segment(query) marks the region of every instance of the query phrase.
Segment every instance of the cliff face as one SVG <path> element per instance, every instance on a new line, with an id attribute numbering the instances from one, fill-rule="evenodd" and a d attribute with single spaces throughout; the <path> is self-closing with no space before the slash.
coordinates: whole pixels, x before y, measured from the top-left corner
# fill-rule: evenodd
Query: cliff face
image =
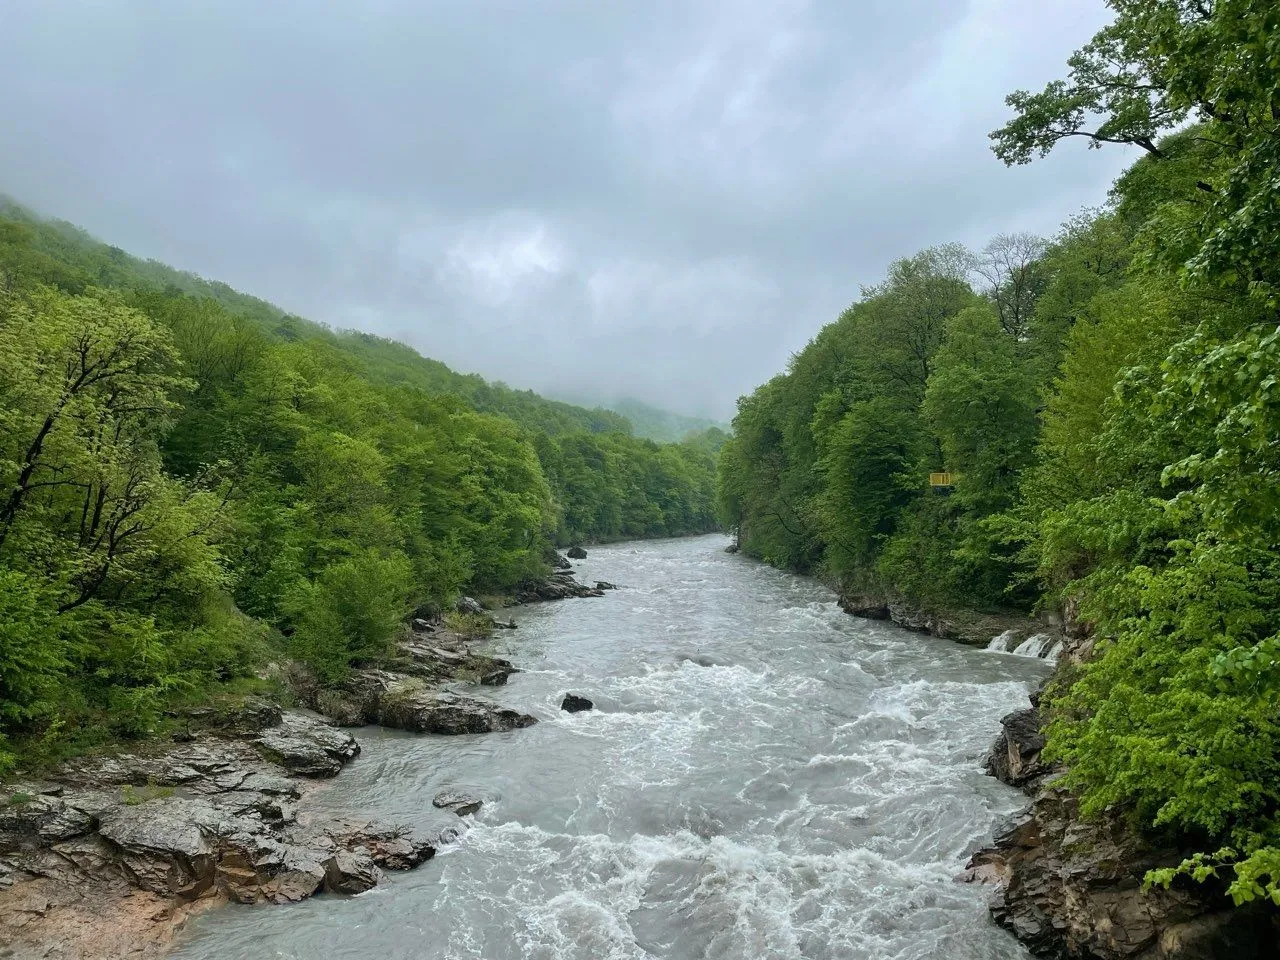
<path id="1" fill-rule="evenodd" d="M 1119 818 L 1081 819 L 1075 799 L 1056 782 L 1060 773 L 1039 759 L 1044 744 L 1037 705 L 1030 708 L 1005 717 L 988 762 L 988 772 L 1005 782 L 1023 789 L 1033 798 L 1030 808 L 997 837 L 993 846 L 974 855 L 962 879 L 999 884 L 991 908 L 994 920 L 1024 942 L 1036 956 L 1059 960 L 1269 960 L 1280 957 L 1280 914 L 1267 904 L 1236 909 L 1220 888 L 1181 880 L 1170 889 L 1143 889 L 1143 878 L 1150 869 L 1178 864 L 1188 851 L 1149 844 Z"/>

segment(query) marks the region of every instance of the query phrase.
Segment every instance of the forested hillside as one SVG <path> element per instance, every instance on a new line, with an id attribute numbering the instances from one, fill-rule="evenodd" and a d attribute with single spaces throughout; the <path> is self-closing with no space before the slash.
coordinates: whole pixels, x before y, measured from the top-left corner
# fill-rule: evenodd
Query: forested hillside
<path id="1" fill-rule="evenodd" d="M 104 246 L 64 223 L 46 222 L 8 203 L 0 216 L 0 745 L 0 772 L 18 748 L 35 757 L 109 736 L 143 734 L 174 701 L 250 677 L 263 660 L 291 655 L 328 679 L 383 651 L 411 610 L 441 610 L 461 589 L 500 592 L 544 571 L 553 543 L 687 534 L 713 529 L 715 435 L 666 446 L 632 437 L 625 419 L 603 410 L 586 410 L 464 376 L 389 340 L 329 330 L 232 290 Z"/>
<path id="2" fill-rule="evenodd" d="M 1014 165 L 1057 148 L 1129 144 L 1142 153 L 1099 208 L 1071 219 L 1055 237 L 999 236 L 979 252 L 943 246 L 904 258 L 794 358 L 787 371 L 742 400 L 720 463 L 720 507 L 747 552 L 788 568 L 823 572 L 848 590 L 895 596 L 924 607 L 1057 607 L 1093 631 L 1093 656 L 1060 680 L 1048 697 L 1049 755 L 1066 763 L 1087 814 L 1122 810 L 1141 831 L 1205 853 L 1184 868 L 1198 879 L 1225 877 L 1236 900 L 1280 897 L 1280 724 L 1280 329 L 1280 6 L 1246 0 L 1113 2 L 1116 20 L 1070 60 L 1067 79 L 1008 98 L 1016 117 L 992 136 L 997 156 Z"/>

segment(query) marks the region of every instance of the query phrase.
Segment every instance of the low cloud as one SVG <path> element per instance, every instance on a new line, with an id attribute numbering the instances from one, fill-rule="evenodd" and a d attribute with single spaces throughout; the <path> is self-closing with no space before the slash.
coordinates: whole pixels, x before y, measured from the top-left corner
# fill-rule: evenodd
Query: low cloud
<path id="1" fill-rule="evenodd" d="M 789 356 L 898 256 L 953 239 L 979 245 L 994 233 L 1017 229 L 1051 232 L 1066 215 L 1099 200 L 1128 156 L 1116 151 L 1066 150 L 1042 164 L 1007 171 L 990 155 L 985 135 L 1005 117 L 1003 95 L 1015 87 L 1041 85 L 1104 20 L 1101 1 L 915 0 L 871 4 L 694 0 L 645 4 L 458 2 L 301 3 L 9 0 L 0 16 L 0 189 L 128 249 L 225 281 L 316 320 L 395 336 L 462 370 L 537 389 L 600 396 L 628 394 L 684 412 L 729 416 L 735 398 L 782 368 Z"/>

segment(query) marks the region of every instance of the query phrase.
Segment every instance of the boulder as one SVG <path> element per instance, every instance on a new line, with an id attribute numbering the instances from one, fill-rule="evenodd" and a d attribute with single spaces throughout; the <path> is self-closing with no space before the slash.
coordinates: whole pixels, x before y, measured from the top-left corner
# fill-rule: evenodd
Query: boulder
<path id="1" fill-rule="evenodd" d="M 587 556 L 587 552 L 580 546 L 575 545 L 569 548 L 566 553 L 568 558 L 573 559 L 585 559 Z"/>
<path id="2" fill-rule="evenodd" d="M 600 591 L 611 590 L 616 590 L 617 586 L 611 582 L 605 581 L 595 581 L 595 588 Z"/>
<path id="3" fill-rule="evenodd" d="M 490 686 L 504 685 L 511 675 L 519 671 L 509 660 L 485 655 L 472 653 L 457 639 L 459 646 L 451 648 L 444 644 L 452 637 L 442 634 L 438 638 L 418 639 L 400 644 L 398 655 L 391 663 L 392 671 L 382 671 L 384 677 L 396 673 L 435 682 L 458 680 Z M 343 696 L 350 698 L 349 685 L 344 688 Z M 329 710 L 318 707 L 327 716 L 334 716 Z"/>
<path id="4" fill-rule="evenodd" d="M 356 894 L 364 892 L 376 886 L 382 874 L 370 855 L 344 850 L 339 850 L 325 862 L 323 887 L 326 891 L 344 894 Z"/>
<path id="5" fill-rule="evenodd" d="M 464 596 L 459 598 L 455 605 L 456 612 L 463 614 L 480 615 L 485 613 L 486 608 L 476 599 Z"/>
<path id="6" fill-rule="evenodd" d="M 218 836 L 237 834 L 239 826 L 234 815 L 229 815 L 207 800 L 174 798 L 162 803 L 123 804 L 104 817 L 97 832 L 112 845 L 135 887 L 185 900 L 195 899 L 213 887 L 218 859 Z"/>
<path id="7" fill-rule="evenodd" d="M 433 804 L 436 808 L 452 810 L 459 816 L 465 816 L 477 813 L 483 807 L 483 800 L 471 794 L 449 790 L 437 794 L 433 799 Z"/>
<path id="8" fill-rule="evenodd" d="M 442 692 L 401 684 L 393 684 L 388 688 L 376 693 L 371 703 L 374 721 L 381 725 L 413 732 L 452 735 L 508 731 L 533 725 L 537 720 L 533 716 L 488 702 L 447 692 Z"/>
<path id="9" fill-rule="evenodd" d="M 1009 713 L 1001 719 L 1001 731 L 991 749 L 986 762 L 986 773 L 1012 786 L 1027 788 L 1048 776 L 1053 770 L 1041 761 L 1040 756 L 1046 742 L 1040 728 L 1041 720 L 1037 706 Z"/>
<path id="10" fill-rule="evenodd" d="M 882 597 L 861 593 L 841 594 L 838 600 L 839 606 L 847 613 L 851 615 L 869 619 L 886 620 L 891 616 L 887 601 Z"/>
<path id="11" fill-rule="evenodd" d="M 264 757 L 284 767 L 294 774 L 307 777 L 331 777 L 359 753 L 359 745 L 350 735 L 330 725 L 300 714 L 288 714 L 278 726 L 261 731 L 251 739 Z"/>
<path id="12" fill-rule="evenodd" d="M 594 703 L 589 699 L 575 695 L 570 693 L 565 696 L 561 704 L 562 711 L 573 713 L 585 711 L 593 709 Z"/>
<path id="13" fill-rule="evenodd" d="M 605 595 L 603 590 L 587 586 L 573 579 L 571 575 L 563 574 L 553 574 L 550 578 L 527 581 L 516 589 L 512 602 L 518 604 L 525 604 L 534 602 L 586 597 L 601 597 Z"/>

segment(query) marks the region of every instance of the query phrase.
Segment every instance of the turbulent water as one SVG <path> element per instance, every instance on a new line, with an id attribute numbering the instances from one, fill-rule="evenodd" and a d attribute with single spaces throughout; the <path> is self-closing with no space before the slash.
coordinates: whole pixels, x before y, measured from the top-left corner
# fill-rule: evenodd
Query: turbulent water
<path id="1" fill-rule="evenodd" d="M 426 826 L 440 822 L 430 799 L 443 788 L 464 788 L 489 799 L 462 839 L 413 873 L 392 875 L 371 892 L 354 898 L 322 896 L 292 907 L 231 907 L 197 919 L 176 954 L 183 958 L 448 958 L 452 960 L 605 960 L 609 958 L 813 958 L 817 960 L 1014 960 L 1027 954 L 987 919 L 983 888 L 953 882 L 966 857 L 1022 799 L 1016 792 L 981 774 L 980 762 L 1003 714 L 1025 704 L 1028 690 L 1049 668 L 1041 661 L 977 650 L 844 615 L 821 585 L 724 553 L 724 537 L 598 547 L 578 567 L 581 577 L 607 579 L 625 588 L 600 598 L 530 606 L 513 612 L 520 628 L 497 647 L 525 670 L 493 696 L 537 715 L 541 724 L 507 734 L 445 738 L 361 730 L 364 753 L 316 799 L 330 809 Z M 591 697 L 598 709 L 572 716 L 557 709 L 566 691 Z"/>

